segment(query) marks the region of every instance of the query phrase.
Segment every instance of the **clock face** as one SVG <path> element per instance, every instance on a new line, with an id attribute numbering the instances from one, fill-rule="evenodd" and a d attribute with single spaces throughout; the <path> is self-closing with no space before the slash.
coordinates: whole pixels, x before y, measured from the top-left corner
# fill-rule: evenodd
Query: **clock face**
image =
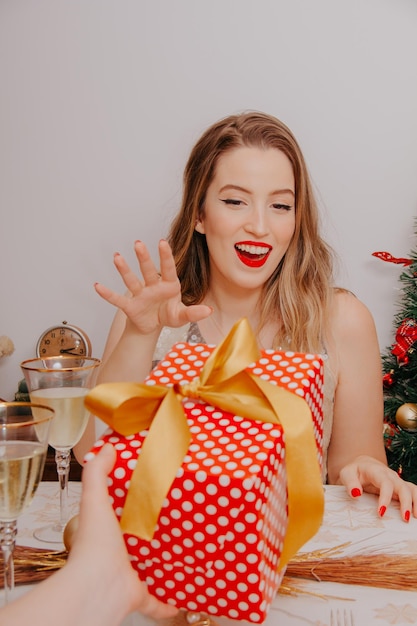
<path id="1" fill-rule="evenodd" d="M 36 350 L 38 357 L 65 355 L 90 356 L 90 343 L 87 337 L 81 331 L 74 327 L 69 326 L 58 326 L 50 328 L 43 333 L 39 339 Z"/>

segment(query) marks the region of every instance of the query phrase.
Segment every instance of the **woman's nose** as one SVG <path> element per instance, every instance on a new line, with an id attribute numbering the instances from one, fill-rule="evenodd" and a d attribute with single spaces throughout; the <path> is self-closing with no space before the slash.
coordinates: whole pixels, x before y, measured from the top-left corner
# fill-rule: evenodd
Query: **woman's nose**
<path id="1" fill-rule="evenodd" d="M 245 225 L 246 231 L 251 233 L 259 237 L 265 236 L 269 231 L 266 217 L 264 209 L 254 209 L 251 213 Z"/>

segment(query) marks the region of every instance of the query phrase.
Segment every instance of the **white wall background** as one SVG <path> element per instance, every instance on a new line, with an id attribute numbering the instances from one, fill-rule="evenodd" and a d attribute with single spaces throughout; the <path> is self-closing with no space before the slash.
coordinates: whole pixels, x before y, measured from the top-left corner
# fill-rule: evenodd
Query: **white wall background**
<path id="1" fill-rule="evenodd" d="M 137 237 L 147 242 L 155 255 L 155 244 L 165 233 L 179 202 L 183 166 L 194 141 L 208 125 L 227 114 L 249 108 L 263 110 L 278 116 L 291 127 L 303 148 L 320 199 L 325 233 L 341 258 L 340 283 L 352 289 L 374 313 L 382 350 L 392 342 L 393 318 L 400 296 L 399 267 L 371 257 L 374 250 L 386 250 L 397 256 L 408 256 L 415 245 L 414 221 L 417 211 L 417 2 L 411 0 L 0 0 L 0 335 L 8 335 L 16 345 L 14 355 L 0 360 L 0 395 L 11 400 L 21 377 L 20 360 L 34 356 L 37 338 L 45 328 L 65 320 L 82 327 L 91 337 L 94 355 L 100 356 L 114 311 L 93 292 L 96 279 L 117 289 L 120 283 L 112 264 L 113 251 L 123 252 L 133 263 L 132 244 Z"/>

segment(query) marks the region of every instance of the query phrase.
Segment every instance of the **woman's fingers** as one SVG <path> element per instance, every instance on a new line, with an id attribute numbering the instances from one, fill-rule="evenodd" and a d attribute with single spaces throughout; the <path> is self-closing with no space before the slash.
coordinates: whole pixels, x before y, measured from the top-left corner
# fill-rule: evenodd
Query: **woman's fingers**
<path id="1" fill-rule="evenodd" d="M 182 305 L 181 314 L 180 313 L 181 323 L 184 325 L 191 322 L 197 322 L 208 317 L 212 314 L 213 311 L 211 307 L 207 305 L 192 305 L 188 306 Z"/>
<path id="2" fill-rule="evenodd" d="M 170 282 L 174 281 L 178 281 L 178 277 L 176 267 L 171 248 L 166 240 L 160 240 L 158 247 L 160 259 L 161 273 L 161 277 L 165 280 Z"/>
<path id="3" fill-rule="evenodd" d="M 124 306 L 125 296 L 122 295 L 115 292 L 104 285 L 100 283 L 95 283 L 94 286 L 95 290 L 98 294 L 101 297 L 109 303 L 123 310 Z"/>
<path id="4" fill-rule="evenodd" d="M 166 240 L 159 240 L 158 248 L 160 263 L 160 273 L 155 266 L 145 245 L 141 242 L 135 242 L 135 250 L 145 284 L 150 286 L 153 285 L 161 280 L 165 282 L 179 284 L 176 267 L 173 255 L 170 246 Z"/>
<path id="5" fill-rule="evenodd" d="M 137 295 L 142 291 L 143 285 L 137 276 L 132 270 L 124 258 L 120 253 L 114 253 L 114 263 L 116 268 L 121 276 L 124 283 L 127 288 L 132 294 L 133 296 Z"/>
<path id="6" fill-rule="evenodd" d="M 137 329 L 142 333 L 148 334 L 163 326 L 178 327 L 191 322 L 197 322 L 209 316 L 212 312 L 211 307 L 202 304 L 187 306 L 183 304 L 181 296 L 181 287 L 177 274 L 175 262 L 168 241 L 162 240 L 159 243 L 159 251 L 161 272 L 159 273 L 149 254 L 147 247 L 140 241 L 136 241 L 134 245 L 135 252 L 143 279 L 139 280 L 122 255 L 117 252 L 114 256 L 114 263 L 130 295 L 121 295 L 99 283 L 95 283 L 95 290 L 105 300 L 122 311 Z"/>
<path id="7" fill-rule="evenodd" d="M 370 457 L 360 457 L 357 460 L 349 464 L 342 469 L 340 473 L 340 479 L 346 488 L 351 497 L 358 497 L 364 492 L 371 493 L 379 495 L 378 500 L 378 514 L 382 517 L 390 503 L 393 499 L 399 501 L 400 507 L 400 513 L 403 520 L 408 522 L 412 514 L 417 518 L 417 486 L 401 479 L 398 474 L 379 461 Z"/>
<path id="8" fill-rule="evenodd" d="M 150 286 L 155 284 L 159 282 L 160 278 L 160 274 L 153 261 L 146 246 L 140 241 L 135 241 L 134 248 L 143 278 L 145 286 Z"/>

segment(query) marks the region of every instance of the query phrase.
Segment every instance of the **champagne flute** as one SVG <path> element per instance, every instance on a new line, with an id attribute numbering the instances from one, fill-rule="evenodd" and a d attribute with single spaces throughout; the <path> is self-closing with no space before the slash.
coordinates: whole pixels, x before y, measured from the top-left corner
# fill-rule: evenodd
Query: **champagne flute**
<path id="1" fill-rule="evenodd" d="M 4 567 L 4 601 L 6 605 L 14 588 L 14 570 L 13 555 L 17 531 L 17 520 L 22 512 L 31 502 L 42 476 L 48 444 L 48 435 L 54 412 L 52 408 L 38 404 L 25 402 L 0 402 L 0 545 L 3 557 Z"/>
<path id="2" fill-rule="evenodd" d="M 79 442 L 85 430 L 88 419 L 88 413 L 84 404 L 84 398 L 93 384 L 95 372 L 100 363 L 99 358 L 61 355 L 42 358 L 30 359 L 22 362 L 21 366 L 27 383 L 31 400 L 52 407 L 55 411 L 55 416 L 50 429 L 49 443 L 55 450 L 55 458 L 60 488 L 60 519 L 54 523 L 35 531 L 34 535 L 38 540 L 50 543 L 62 543 L 63 531 L 68 520 L 68 513 L 67 500 L 71 453 L 73 446 Z"/>

